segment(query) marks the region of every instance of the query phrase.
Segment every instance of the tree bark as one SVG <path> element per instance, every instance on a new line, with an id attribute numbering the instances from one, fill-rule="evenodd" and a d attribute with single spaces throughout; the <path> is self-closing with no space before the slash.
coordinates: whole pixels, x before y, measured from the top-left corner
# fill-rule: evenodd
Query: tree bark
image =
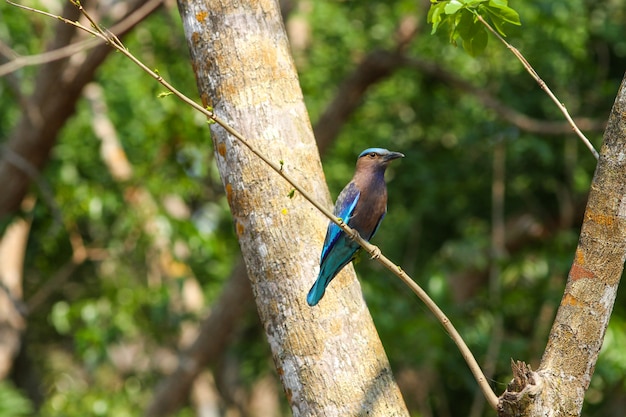
<path id="1" fill-rule="evenodd" d="M 364 302 L 352 268 L 348 268 L 336 278 L 320 306 L 311 309 L 306 303 L 306 294 L 315 277 L 327 220 L 301 197 L 289 198 L 290 186 L 220 127 L 212 124 L 212 136 L 217 160 L 259 312 L 287 398 L 295 416 L 323 415 L 349 416 L 353 415 L 390 416 L 408 415 L 382 346 Z M 283 161 L 285 169 L 317 199 L 331 206 L 313 134 L 304 104 L 277 3 L 273 1 L 227 1 L 179 0 L 179 6 L 203 104 L 212 106 L 217 114 L 238 130 L 266 155 L 278 162 Z"/>
<path id="2" fill-rule="evenodd" d="M 499 408 L 499 416 L 580 416 L 585 392 L 589 386 L 613 307 L 626 255 L 626 119 L 626 77 L 622 82 L 610 115 L 598 163 L 592 183 L 575 258 L 569 274 L 563 298 L 560 304 L 539 369 L 535 373 L 524 363 L 515 363 L 513 367 L 515 378 L 501 398 Z"/>

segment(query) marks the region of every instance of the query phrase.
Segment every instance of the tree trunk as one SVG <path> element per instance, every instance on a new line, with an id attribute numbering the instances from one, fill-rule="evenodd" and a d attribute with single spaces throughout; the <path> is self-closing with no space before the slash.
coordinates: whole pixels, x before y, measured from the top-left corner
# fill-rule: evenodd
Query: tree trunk
<path id="1" fill-rule="evenodd" d="M 598 356 L 613 307 L 626 255 L 626 117 L 626 78 L 622 82 L 610 115 L 597 167 L 592 183 L 579 241 L 562 300 L 538 371 L 533 373 L 524 363 L 513 364 L 515 378 L 501 398 L 499 416 L 580 416 L 585 393 L 590 383 Z"/>
<path id="2" fill-rule="evenodd" d="M 408 415 L 352 269 L 348 268 L 336 278 L 319 307 L 311 308 L 306 304 L 306 294 L 316 276 L 327 220 L 300 196 L 289 197 L 290 186 L 220 127 L 212 124 L 212 135 L 217 160 L 259 312 L 287 398 L 295 415 L 353 416 L 358 415 L 385 416 Z M 269 158 L 284 163 L 284 168 L 317 199 L 331 206 L 316 146 L 284 30 L 278 5 L 275 1 L 223 1 L 179 0 L 179 6 L 203 104 L 212 106 L 217 114 L 238 130 Z"/>

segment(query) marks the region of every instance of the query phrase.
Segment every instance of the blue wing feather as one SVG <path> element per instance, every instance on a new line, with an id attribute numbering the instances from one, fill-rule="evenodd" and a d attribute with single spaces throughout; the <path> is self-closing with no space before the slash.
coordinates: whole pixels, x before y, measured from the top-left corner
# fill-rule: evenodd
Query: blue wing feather
<path id="1" fill-rule="evenodd" d="M 317 279 L 307 295 L 307 303 L 311 306 L 316 305 L 323 296 L 326 288 L 339 271 L 351 261 L 359 247 L 355 242 L 351 241 L 334 222 L 330 222 L 328 228 L 322 251 L 320 262 L 320 271 Z M 343 189 L 338 198 L 334 210 L 334 215 L 343 219 L 343 221 L 349 224 L 359 200 L 360 192 L 353 182 L 352 182 Z"/>
<path id="2" fill-rule="evenodd" d="M 345 222 L 349 224 L 350 217 L 352 217 L 360 196 L 360 192 L 355 185 L 351 182 L 344 188 L 338 197 L 334 210 L 334 215 L 340 218 Z M 330 222 L 327 229 L 327 232 L 320 259 L 321 264 L 328 255 L 332 247 L 334 247 L 342 233 L 342 229 L 333 222 Z"/>

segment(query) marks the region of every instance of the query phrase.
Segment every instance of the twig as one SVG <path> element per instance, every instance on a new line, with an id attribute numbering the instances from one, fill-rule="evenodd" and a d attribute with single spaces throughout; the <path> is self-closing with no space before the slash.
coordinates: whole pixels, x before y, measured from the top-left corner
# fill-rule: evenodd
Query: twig
<path id="1" fill-rule="evenodd" d="M 89 38 L 51 51 L 45 52 L 41 54 L 22 56 L 12 52 L 10 55 L 14 58 L 4 64 L 0 65 L 0 78 L 25 66 L 40 65 L 48 62 L 65 58 L 83 50 L 89 49 L 99 44 L 103 39 Z M 109 29 L 114 33 L 119 33 L 124 32 L 151 13 L 163 3 L 163 0 L 151 0 L 136 10 L 122 21 Z M 8 56 L 10 51 L 2 49 L 3 55 Z"/>
<path id="2" fill-rule="evenodd" d="M 563 134 L 571 132 L 571 125 L 566 121 L 547 121 L 533 118 L 510 107 L 487 91 L 476 86 L 452 72 L 434 62 L 415 57 L 404 57 L 401 64 L 421 72 L 442 82 L 473 95 L 483 106 L 492 110 L 498 116 L 522 130 L 543 135 L 550 135 Z M 583 129 L 590 131 L 603 131 L 606 127 L 606 120 L 577 117 L 574 122 Z"/>
<path id="3" fill-rule="evenodd" d="M 534 69 L 517 48 L 514 47 L 510 44 L 478 13 L 474 12 L 475 15 L 480 22 L 506 46 L 522 64 L 527 71 L 531 76 L 539 85 L 555 104 L 563 114 L 566 119 L 574 131 L 592 153 L 597 161 L 599 159 L 599 155 L 587 137 L 581 131 L 573 120 L 565 106 L 558 99 L 543 80 L 542 80 Z"/>
<path id="4" fill-rule="evenodd" d="M 205 108 L 189 98 L 175 88 L 156 72 L 150 69 L 127 50 L 120 40 L 110 32 L 102 28 L 88 16 L 86 12 L 78 0 L 72 0 L 82 13 L 89 20 L 93 27 L 88 28 L 77 22 L 33 8 L 14 3 L 9 0 L 5 0 L 10 4 L 23 9 L 61 20 L 102 39 L 123 54 L 168 90 L 179 99 L 204 115 L 210 120 L 224 129 L 283 178 L 308 201 L 327 217 L 341 228 L 346 234 L 350 236 L 374 258 L 401 279 L 420 299 L 436 317 L 453 340 L 459 349 L 490 405 L 496 410 L 498 399 L 489 385 L 476 360 L 460 335 L 448 318 L 427 293 L 404 272 L 401 267 L 396 265 L 381 253 L 380 249 L 371 244 L 360 236 L 357 231 L 352 229 L 328 209 L 318 202 L 290 177 L 283 169 L 283 164 L 276 163 L 267 158 L 236 130 L 216 115 L 210 107 Z"/>
<path id="5" fill-rule="evenodd" d="M 22 56 L 18 55 L 8 62 L 0 66 L 0 78 L 25 66 L 38 65 L 68 57 L 76 53 L 90 48 L 100 43 L 101 40 L 94 38 L 90 38 L 54 50 L 34 55 Z"/>

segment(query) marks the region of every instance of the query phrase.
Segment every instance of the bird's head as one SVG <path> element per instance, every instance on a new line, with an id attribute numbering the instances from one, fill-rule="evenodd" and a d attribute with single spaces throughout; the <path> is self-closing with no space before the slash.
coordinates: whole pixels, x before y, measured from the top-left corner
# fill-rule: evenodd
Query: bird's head
<path id="1" fill-rule="evenodd" d="M 372 169 L 381 168 L 384 170 L 392 160 L 404 157 L 402 153 L 390 151 L 382 148 L 368 148 L 359 155 L 357 162 L 357 169 Z"/>

